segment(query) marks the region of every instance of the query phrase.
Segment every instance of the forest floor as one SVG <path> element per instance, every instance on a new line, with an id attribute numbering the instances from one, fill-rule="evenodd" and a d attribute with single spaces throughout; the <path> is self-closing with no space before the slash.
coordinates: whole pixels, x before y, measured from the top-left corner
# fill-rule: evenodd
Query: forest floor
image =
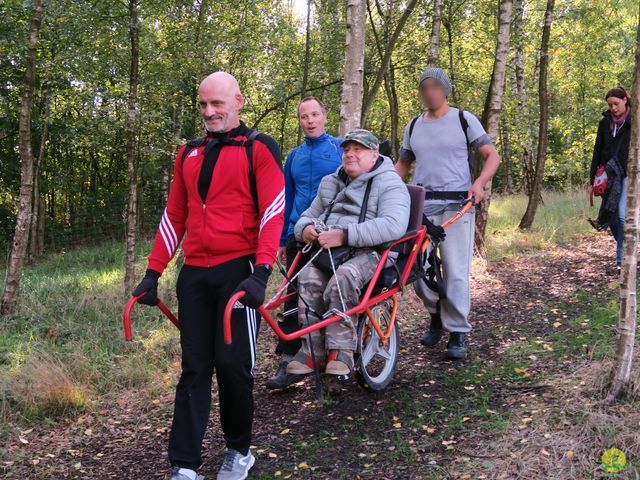
<path id="1" fill-rule="evenodd" d="M 474 265 L 472 284 L 473 310 L 470 355 L 464 362 L 445 361 L 443 354 L 446 338 L 434 349 L 423 348 L 417 340 L 425 329 L 425 311 L 410 288 L 401 296 L 399 313 L 401 352 L 394 381 L 384 392 L 368 393 L 352 379 L 344 383 L 340 392 L 331 392 L 323 406 L 316 404 L 312 377 L 285 391 L 273 393 L 263 386 L 275 367 L 274 335 L 263 327 L 256 375 L 253 453 L 258 458 L 250 478 L 379 479 L 546 479 L 638 478 L 640 467 L 640 406 L 635 395 L 609 408 L 602 404 L 615 340 L 618 282 L 610 262 L 614 246 L 610 236 L 581 235 L 570 244 L 555 245 Z M 145 381 L 110 390 L 98 401 L 90 402 L 74 414 L 27 422 L 12 415 L 0 444 L 0 477 L 10 479 L 161 479 L 167 472 L 166 448 L 172 412 L 173 391 L 179 370 L 175 331 L 167 326 L 165 334 L 127 345 L 123 355 L 139 359 L 147 353 L 161 351 L 167 360 L 164 368 L 153 368 Z M 214 404 L 205 443 L 203 473 L 207 479 L 215 478 L 223 447 L 214 394 Z M 613 446 L 626 453 L 627 463 L 620 473 L 607 472 L 601 455 Z M 161 346 L 150 351 L 150 340 Z M 139 333 L 147 324 L 139 323 Z"/>

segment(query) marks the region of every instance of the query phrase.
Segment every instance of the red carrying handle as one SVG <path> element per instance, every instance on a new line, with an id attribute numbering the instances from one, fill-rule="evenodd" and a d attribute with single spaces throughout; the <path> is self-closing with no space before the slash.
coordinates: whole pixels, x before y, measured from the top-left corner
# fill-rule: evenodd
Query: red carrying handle
<path id="1" fill-rule="evenodd" d="M 246 291 L 238 291 L 230 297 L 225 307 L 223 319 L 224 340 L 225 344 L 229 345 L 232 343 L 231 322 L 231 314 L 233 309 L 236 304 L 241 298 L 245 296 Z"/>
<path id="2" fill-rule="evenodd" d="M 130 317 L 132 308 L 140 299 L 146 295 L 146 291 L 138 296 L 133 296 L 127 303 L 123 315 L 123 323 L 126 341 L 131 341 L 133 338 Z M 179 323 L 178 319 L 162 301 L 158 302 L 157 306 L 172 323 L 179 329 Z"/>

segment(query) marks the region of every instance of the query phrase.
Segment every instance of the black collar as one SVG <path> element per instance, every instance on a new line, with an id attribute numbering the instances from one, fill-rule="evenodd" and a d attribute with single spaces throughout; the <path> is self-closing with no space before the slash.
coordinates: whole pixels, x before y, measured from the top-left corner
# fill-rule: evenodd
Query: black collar
<path id="1" fill-rule="evenodd" d="M 242 120 L 240 124 L 232 130 L 225 132 L 207 132 L 206 136 L 208 139 L 217 138 L 232 138 L 240 136 L 246 136 L 246 134 L 249 129 Z"/>

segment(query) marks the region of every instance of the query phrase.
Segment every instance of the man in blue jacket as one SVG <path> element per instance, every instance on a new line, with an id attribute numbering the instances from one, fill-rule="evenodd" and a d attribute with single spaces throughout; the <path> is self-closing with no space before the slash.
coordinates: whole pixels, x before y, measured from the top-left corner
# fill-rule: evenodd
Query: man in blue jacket
<path id="1" fill-rule="evenodd" d="M 335 172 L 342 164 L 341 139 L 333 137 L 325 131 L 327 116 L 326 107 L 322 101 L 314 97 L 305 97 L 299 104 L 297 112 L 299 124 L 305 135 L 304 142 L 289 153 L 285 165 L 285 203 L 284 222 L 278 254 L 279 261 L 286 264 L 288 270 L 297 253 L 296 242 L 294 235 L 294 227 L 303 212 L 308 209 L 316 195 L 318 187 L 322 178 Z M 267 381 L 266 386 L 270 389 L 282 389 L 301 379 L 302 375 L 287 374 L 287 365 L 300 348 L 302 342 L 298 339 L 290 342 L 279 341 L 276 351 L 281 357 L 276 375 Z M 299 328 L 297 309 L 297 300 L 285 303 L 283 313 L 280 318 L 282 330 L 286 333 L 292 333 Z M 299 264 L 302 266 L 308 261 L 308 257 Z"/>

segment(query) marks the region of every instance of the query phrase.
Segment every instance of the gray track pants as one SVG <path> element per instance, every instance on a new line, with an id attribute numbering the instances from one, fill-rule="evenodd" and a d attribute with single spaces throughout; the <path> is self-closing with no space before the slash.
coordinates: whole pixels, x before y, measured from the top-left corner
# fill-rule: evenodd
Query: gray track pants
<path id="1" fill-rule="evenodd" d="M 461 219 L 446 229 L 446 238 L 440 245 L 443 276 L 447 298 L 440 301 L 440 314 L 442 319 L 443 327 L 450 332 L 468 332 L 472 329 L 468 319 L 471 304 L 470 291 L 470 277 L 474 244 L 475 220 L 475 213 L 466 213 Z M 438 294 L 427 287 L 423 281 L 419 280 L 414 283 L 415 291 L 422 300 L 429 313 L 437 313 Z M 440 214 L 428 217 L 434 224 L 440 224 L 452 217 L 458 212 L 455 211 L 445 211 Z"/>

